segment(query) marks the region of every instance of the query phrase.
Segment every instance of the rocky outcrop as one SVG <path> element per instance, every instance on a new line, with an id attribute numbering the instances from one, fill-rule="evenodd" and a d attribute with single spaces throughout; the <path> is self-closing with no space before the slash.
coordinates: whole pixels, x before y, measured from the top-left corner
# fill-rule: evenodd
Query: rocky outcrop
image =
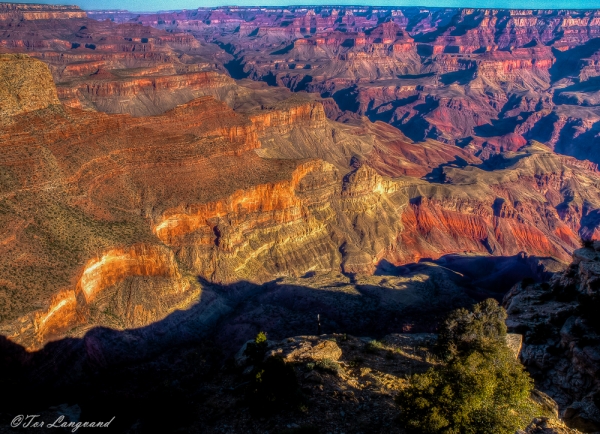
<path id="1" fill-rule="evenodd" d="M 46 108 L 51 105 L 59 104 L 57 93 L 47 66 L 25 55 L 11 55 L 5 54 L 0 56 L 0 75 L 1 79 L 0 92 L 0 121 L 5 120 L 5 118 L 23 113 Z"/>
<path id="2" fill-rule="evenodd" d="M 129 327 L 143 326 L 160 320 L 177 308 L 187 306 L 198 293 L 197 289 L 182 277 L 177 264 L 171 251 L 160 246 L 138 244 L 126 249 L 112 249 L 102 254 L 100 258 L 90 260 L 84 267 L 74 289 L 63 290 L 53 298 L 47 311 L 36 313 L 33 323 L 33 336 L 26 336 L 31 332 L 22 330 L 16 340 L 27 344 L 31 350 L 76 327 L 87 328 L 105 323 L 114 326 L 112 317 L 122 318 L 122 326 Z M 137 278 L 150 278 L 160 285 L 147 285 L 133 287 Z M 128 290 L 119 288 L 126 280 L 129 285 Z M 101 315 L 91 312 L 106 309 Z"/>
<path id="3" fill-rule="evenodd" d="M 154 229 L 157 236 L 168 245 L 178 248 L 180 260 L 197 273 L 214 281 L 228 283 L 243 279 L 265 281 L 278 274 L 302 274 L 313 268 L 329 270 L 334 269 L 338 256 L 335 246 L 327 236 L 327 224 L 335 224 L 333 214 L 327 203 L 335 191 L 337 174 L 332 166 L 326 163 L 315 161 L 299 165 L 291 174 L 291 179 L 278 182 L 259 185 L 245 190 L 238 190 L 232 195 L 217 201 L 191 206 L 184 212 L 168 209 L 163 214 Z"/>
<path id="4" fill-rule="evenodd" d="M 268 129 L 274 130 L 281 134 L 287 133 L 294 127 L 299 125 L 303 126 L 305 125 L 315 128 L 319 128 L 324 126 L 326 122 L 325 112 L 322 104 L 318 102 L 304 101 L 301 99 L 291 98 L 273 107 L 265 107 L 259 112 L 255 114 L 249 114 L 250 119 L 254 124 L 259 134 Z"/>
<path id="5" fill-rule="evenodd" d="M 577 434 L 579 431 L 571 429 L 564 425 L 561 421 L 544 418 L 537 418 L 532 421 L 532 423 L 523 430 L 518 431 L 517 434 Z"/>
<path id="6" fill-rule="evenodd" d="M 598 405 L 599 378 L 598 373 L 600 332 L 596 315 L 599 300 L 597 284 L 600 279 L 600 244 L 594 242 L 574 252 L 572 265 L 563 273 L 556 275 L 549 284 L 532 284 L 524 282 L 514 287 L 504 299 L 509 316 L 507 322 L 509 329 L 523 333 L 525 337 L 521 358 L 541 389 L 557 401 L 563 418 L 569 427 L 585 432 L 596 432 L 600 426 L 600 412 Z"/>
<path id="7" fill-rule="evenodd" d="M 300 363 L 315 362 L 327 360 L 337 362 L 342 355 L 342 351 L 335 340 L 324 339 L 318 336 L 303 336 L 299 337 L 291 337 L 281 341 L 267 341 L 265 351 L 264 359 L 271 357 L 280 357 L 287 363 Z M 238 366 L 243 367 L 252 362 L 247 355 L 249 346 L 255 341 L 248 341 L 240 348 L 235 357 L 235 361 Z"/>

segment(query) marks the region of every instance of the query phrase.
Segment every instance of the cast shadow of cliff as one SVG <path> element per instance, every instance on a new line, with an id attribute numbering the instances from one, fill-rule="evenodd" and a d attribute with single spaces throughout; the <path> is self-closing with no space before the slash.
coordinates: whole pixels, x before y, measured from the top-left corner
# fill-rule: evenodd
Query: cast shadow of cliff
<path id="1" fill-rule="evenodd" d="M 552 82 L 555 82 L 563 78 L 576 75 L 580 66 L 580 60 L 591 56 L 600 49 L 600 38 L 592 38 L 582 45 L 573 48 L 565 51 L 553 49 L 556 60 L 549 71 Z"/>
<path id="2" fill-rule="evenodd" d="M 427 174 L 422 178 L 430 182 L 440 183 L 444 183 L 445 179 L 444 168 L 449 167 L 454 167 L 463 168 L 469 166 L 469 163 L 464 159 L 460 157 L 455 157 L 455 160 L 444 163 L 433 169 L 430 173 Z"/>
<path id="3" fill-rule="evenodd" d="M 468 256 L 456 254 L 448 254 L 432 262 L 463 275 L 471 287 L 477 290 L 476 294 L 480 294 L 486 297 L 492 297 L 501 300 L 505 293 L 516 284 L 522 280 L 529 279 L 535 282 L 544 282 L 549 280 L 553 274 L 548 268 L 562 267 L 560 263 L 551 257 L 530 256 L 522 252 L 512 256 Z"/>
<path id="4" fill-rule="evenodd" d="M 491 296 L 500 298 L 516 283 L 526 278 L 545 282 L 551 275 L 542 262 L 551 259 L 521 254 L 510 257 L 449 254 L 435 260 L 423 259 L 418 263 L 396 266 L 384 260 L 380 261 L 373 277 L 366 279 L 346 278 L 341 274 L 327 275 L 320 281 L 312 272 L 290 283 L 281 278 L 261 285 L 245 281 L 223 286 L 200 279 L 203 289 L 200 300 L 187 310 L 177 310 L 161 320 L 143 327 L 121 330 L 102 327 L 91 328 L 82 338 L 66 338 L 47 343 L 41 350 L 29 352 L 4 337 L 2 347 L 3 364 L 25 361 L 25 367 L 35 367 L 39 382 L 44 377 L 71 377 L 73 373 L 68 366 L 81 368 L 88 372 L 99 372 L 112 366 L 123 366 L 152 358 L 170 348 L 198 343 L 211 336 L 218 345 L 224 328 L 236 321 L 248 323 L 249 327 L 238 329 L 236 341 L 243 343 L 261 330 L 285 337 L 295 334 L 316 334 L 316 315 L 321 314 L 323 333 L 378 334 L 398 331 L 382 315 L 406 316 L 414 308 L 420 317 L 439 308 L 432 303 L 421 304 L 418 298 L 428 296 L 416 285 L 406 284 L 404 280 L 390 282 L 395 277 L 423 276 L 421 280 L 430 279 L 431 287 L 449 280 L 453 283 L 451 298 L 463 301 Z M 404 299 L 410 298 L 410 304 L 404 301 L 389 306 L 388 301 L 399 295 Z M 444 293 L 438 293 L 444 311 L 448 310 Z M 422 330 L 436 326 L 427 320 L 422 323 Z M 219 346 L 226 350 L 230 343 L 221 341 Z M 440 270 L 448 270 L 446 274 L 435 276 Z M 467 298 L 461 297 L 464 292 L 469 293 Z"/>
<path id="5" fill-rule="evenodd" d="M 390 333 L 435 331 L 438 322 L 452 309 L 468 306 L 488 296 L 501 298 L 512 283 L 523 278 L 543 279 L 538 269 L 532 269 L 533 259 L 464 257 L 449 255 L 435 261 L 425 261 L 400 267 L 381 261 L 374 276 L 366 279 L 337 275 L 319 276 L 311 275 L 290 281 L 280 279 L 260 285 L 248 282 L 222 286 L 199 279 L 204 289 L 199 302 L 187 310 L 175 311 L 162 320 L 140 328 L 123 330 L 95 327 L 80 338 L 66 338 L 47 343 L 41 350 L 31 352 L 0 335 L 0 386 L 10 401 L 0 412 L 6 414 L 32 414 L 53 405 L 77 402 L 87 420 L 119 417 L 118 426 L 132 426 L 138 414 L 158 427 L 172 419 L 173 413 L 184 418 L 189 405 L 207 398 L 206 383 L 212 381 L 226 362 L 244 343 L 262 330 L 275 340 L 291 336 L 339 333 L 380 338 Z M 418 276 L 424 285 L 406 285 L 402 277 Z M 319 329 L 316 316 L 321 316 Z M 502 281 L 494 287 L 494 279 Z M 513 273 L 512 280 L 505 278 Z"/>

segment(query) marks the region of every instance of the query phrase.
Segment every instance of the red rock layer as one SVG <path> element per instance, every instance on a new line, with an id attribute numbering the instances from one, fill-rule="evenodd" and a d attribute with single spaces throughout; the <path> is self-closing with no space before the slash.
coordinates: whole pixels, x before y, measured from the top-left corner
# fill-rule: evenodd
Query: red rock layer
<path id="1" fill-rule="evenodd" d="M 145 326 L 198 299 L 198 277 L 218 283 L 246 281 L 264 282 L 280 276 L 302 276 L 314 270 L 372 273 L 382 259 L 399 265 L 422 258 L 462 252 L 514 255 L 521 250 L 533 255 L 563 257 L 576 247 L 578 230 L 592 228 L 594 211 L 600 208 L 599 179 L 594 165 L 554 154 L 550 149 L 535 143 L 516 153 L 505 153 L 484 163 L 465 151 L 432 139 L 416 145 L 389 125 L 354 119 L 347 126 L 327 120 L 323 106 L 315 100 L 295 98 L 245 113 L 237 112 L 211 97 L 200 97 L 157 116 L 137 117 L 85 111 L 50 103 L 32 110 L 6 111 L 0 135 L 0 225 L 15 233 L 1 233 L 0 283 L 9 296 L 0 298 L 6 313 L 0 326 L 17 341 L 33 348 L 64 334 L 80 335 L 95 324 L 119 328 Z M 302 158 L 277 158 L 277 147 L 303 148 Z M 49 71 L 43 67 L 45 82 L 24 74 L 26 85 L 35 90 L 49 82 Z M 11 61 L 27 63 L 32 60 L 14 55 Z M 318 143 L 333 147 L 327 153 Z M 428 176 L 421 180 L 410 175 Z"/>

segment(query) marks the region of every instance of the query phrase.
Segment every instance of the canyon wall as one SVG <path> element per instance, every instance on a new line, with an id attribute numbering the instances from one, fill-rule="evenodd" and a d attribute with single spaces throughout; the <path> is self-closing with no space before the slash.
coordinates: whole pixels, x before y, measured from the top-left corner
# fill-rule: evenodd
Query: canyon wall
<path id="1" fill-rule="evenodd" d="M 50 40 L 57 28 L 66 31 L 69 50 L 29 48 L 12 42 L 4 47 L 23 47 L 50 66 L 22 55 L 2 55 L 4 60 L 25 71 L 17 82 L 3 69 L 8 84 L 0 140 L 0 188 L 3 258 L 0 271 L 3 334 L 32 349 L 64 336 L 82 336 L 97 325 L 120 329 L 144 327 L 200 304 L 210 312 L 221 312 L 227 303 L 207 290 L 211 285 L 262 284 L 281 277 L 298 279 L 316 273 L 344 273 L 350 276 L 373 275 L 384 267 L 395 267 L 454 254 L 504 256 L 529 255 L 567 262 L 581 238 L 597 239 L 600 179 L 595 164 L 555 153 L 551 148 L 529 139 L 540 136 L 536 125 L 556 110 L 537 92 L 550 82 L 557 54 L 538 44 L 507 50 L 438 52 L 435 63 L 423 64 L 422 39 L 398 23 L 304 38 L 305 42 L 281 47 L 300 61 L 316 59 L 332 71 L 356 61 L 355 76 L 336 74 L 296 81 L 299 90 L 318 90 L 322 95 L 301 94 L 227 77 L 224 62 L 250 58 L 242 45 L 231 44 L 228 53 L 185 35 L 134 25 L 66 20 L 62 28 L 40 22 L 41 34 L 0 38 L 4 41 Z M 488 136 L 485 127 L 502 110 L 511 118 L 540 109 L 545 115 L 529 114 L 520 138 L 504 139 Z M 456 146 L 455 135 L 477 133 L 479 139 Z M 357 27 L 373 24 L 359 17 L 347 24 Z M 293 76 L 287 68 L 271 85 Z M 34 95 L 24 107 L 15 95 Z M 113 41 L 99 42 L 106 31 L 114 31 Z M 314 71 L 306 62 L 297 71 Z M 405 133 L 384 121 L 403 126 Z M 374 58 L 385 59 L 373 69 Z M 426 124 L 426 135 L 416 134 Z"/>
<path id="2" fill-rule="evenodd" d="M 42 20 L 58 20 L 84 18 L 88 16 L 78 6 L 70 5 L 66 6 L 60 5 L 50 5 L 18 3 L 2 3 L 0 6 L 0 20 L 25 20 L 29 21 Z"/>

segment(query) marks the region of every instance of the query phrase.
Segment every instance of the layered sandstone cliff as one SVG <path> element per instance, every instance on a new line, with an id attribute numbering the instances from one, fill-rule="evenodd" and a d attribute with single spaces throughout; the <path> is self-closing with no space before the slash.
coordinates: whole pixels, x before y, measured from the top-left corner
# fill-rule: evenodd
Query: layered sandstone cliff
<path id="1" fill-rule="evenodd" d="M 285 19 L 279 9 L 227 8 L 145 14 L 94 11 L 93 16 L 104 21 L 83 18 L 24 20 L 17 27 L 15 17 L 0 22 L 0 48 L 29 53 L 48 62 L 56 81 L 61 83 L 59 98 L 74 107 L 118 113 L 157 114 L 206 93 L 228 102 L 236 97 L 229 85 L 209 90 L 198 84 L 184 82 L 172 75 L 217 69 L 238 78 L 247 77 L 298 91 L 318 92 L 323 97 L 333 97 L 340 108 L 393 124 L 413 140 L 433 139 L 462 146 L 483 160 L 505 150 L 517 150 L 533 139 L 546 143 L 561 153 L 598 162 L 596 152 L 599 97 L 594 82 L 600 23 L 594 11 L 561 10 L 556 12 L 529 10 L 444 9 L 423 11 L 413 8 L 342 8 L 335 13 L 330 7 L 289 8 Z M 178 89 L 170 96 L 137 78 L 142 74 L 163 76 L 156 81 Z M 39 5 L 7 4 L 5 9 L 18 13 L 55 9 Z M 113 96 L 92 96 L 87 89 L 112 88 Z M 115 96 L 118 88 L 136 89 L 137 98 Z M 328 112 L 334 120 L 341 112 Z"/>
<path id="2" fill-rule="evenodd" d="M 58 88 L 58 96 L 64 104 L 76 108 L 83 108 L 92 109 L 108 113 L 127 113 L 136 116 L 157 115 L 201 96 L 210 95 L 226 101 L 236 84 L 232 79 L 215 71 L 194 72 L 178 74 L 173 71 L 168 75 L 155 75 L 132 77 L 127 75 L 121 76 L 114 73 L 105 72 L 102 78 L 95 76 L 89 78 L 79 79 L 63 83 Z"/>
<path id="3" fill-rule="evenodd" d="M 468 145 L 472 153 L 485 159 L 504 150 L 517 150 L 532 139 L 554 146 L 558 152 L 595 161 L 597 110 L 574 110 L 572 106 L 597 107 L 598 97 L 592 84 L 580 86 L 595 76 L 600 23 L 594 11 L 561 10 L 554 13 L 543 10 L 505 10 L 471 9 L 421 10 L 415 8 L 341 8 L 336 16 L 329 7 L 318 7 L 311 11 L 291 7 L 285 20 L 274 8 L 205 10 L 141 17 L 141 21 L 162 29 L 188 29 L 200 39 L 220 44 L 236 59 L 227 65 L 233 75 L 261 80 L 297 91 L 317 92 L 326 97 L 333 96 L 341 109 L 365 114 L 372 120 L 383 120 L 399 128 L 413 140 L 436 139 L 452 144 Z M 559 121 L 565 111 L 573 113 L 566 126 Z M 546 132 L 551 128 L 561 131 L 551 137 Z"/>
<path id="4" fill-rule="evenodd" d="M 205 299 L 211 322 L 226 305 L 202 291 L 211 283 L 228 284 L 246 281 L 258 284 L 284 276 L 298 278 L 312 272 L 372 274 L 384 264 L 399 265 L 459 252 L 509 256 L 521 253 L 565 260 L 577 244 L 578 234 L 595 230 L 592 216 L 600 205 L 596 167 L 557 154 L 537 143 L 520 152 L 506 154 L 485 164 L 455 147 L 432 140 L 416 145 L 392 127 L 363 121 L 343 125 L 326 119 L 323 104 L 312 98 L 294 98 L 239 112 L 207 95 L 156 116 L 136 117 L 84 111 L 54 104 L 26 112 L 9 106 L 0 141 L 2 221 L 2 263 L 0 268 L 4 309 L 2 332 L 31 349 L 64 335 L 79 336 L 98 324 L 117 328 L 140 327 L 170 316 L 176 308 L 190 308 Z M 49 71 L 44 68 L 46 79 L 23 75 L 29 89 L 36 89 L 50 82 Z M 14 61 L 26 64 L 40 62 L 17 56 Z M 246 88 L 246 99 L 263 90 Z M 405 174 L 427 175 L 422 180 Z M 245 99 L 237 101 L 244 107 L 249 105 Z"/>

